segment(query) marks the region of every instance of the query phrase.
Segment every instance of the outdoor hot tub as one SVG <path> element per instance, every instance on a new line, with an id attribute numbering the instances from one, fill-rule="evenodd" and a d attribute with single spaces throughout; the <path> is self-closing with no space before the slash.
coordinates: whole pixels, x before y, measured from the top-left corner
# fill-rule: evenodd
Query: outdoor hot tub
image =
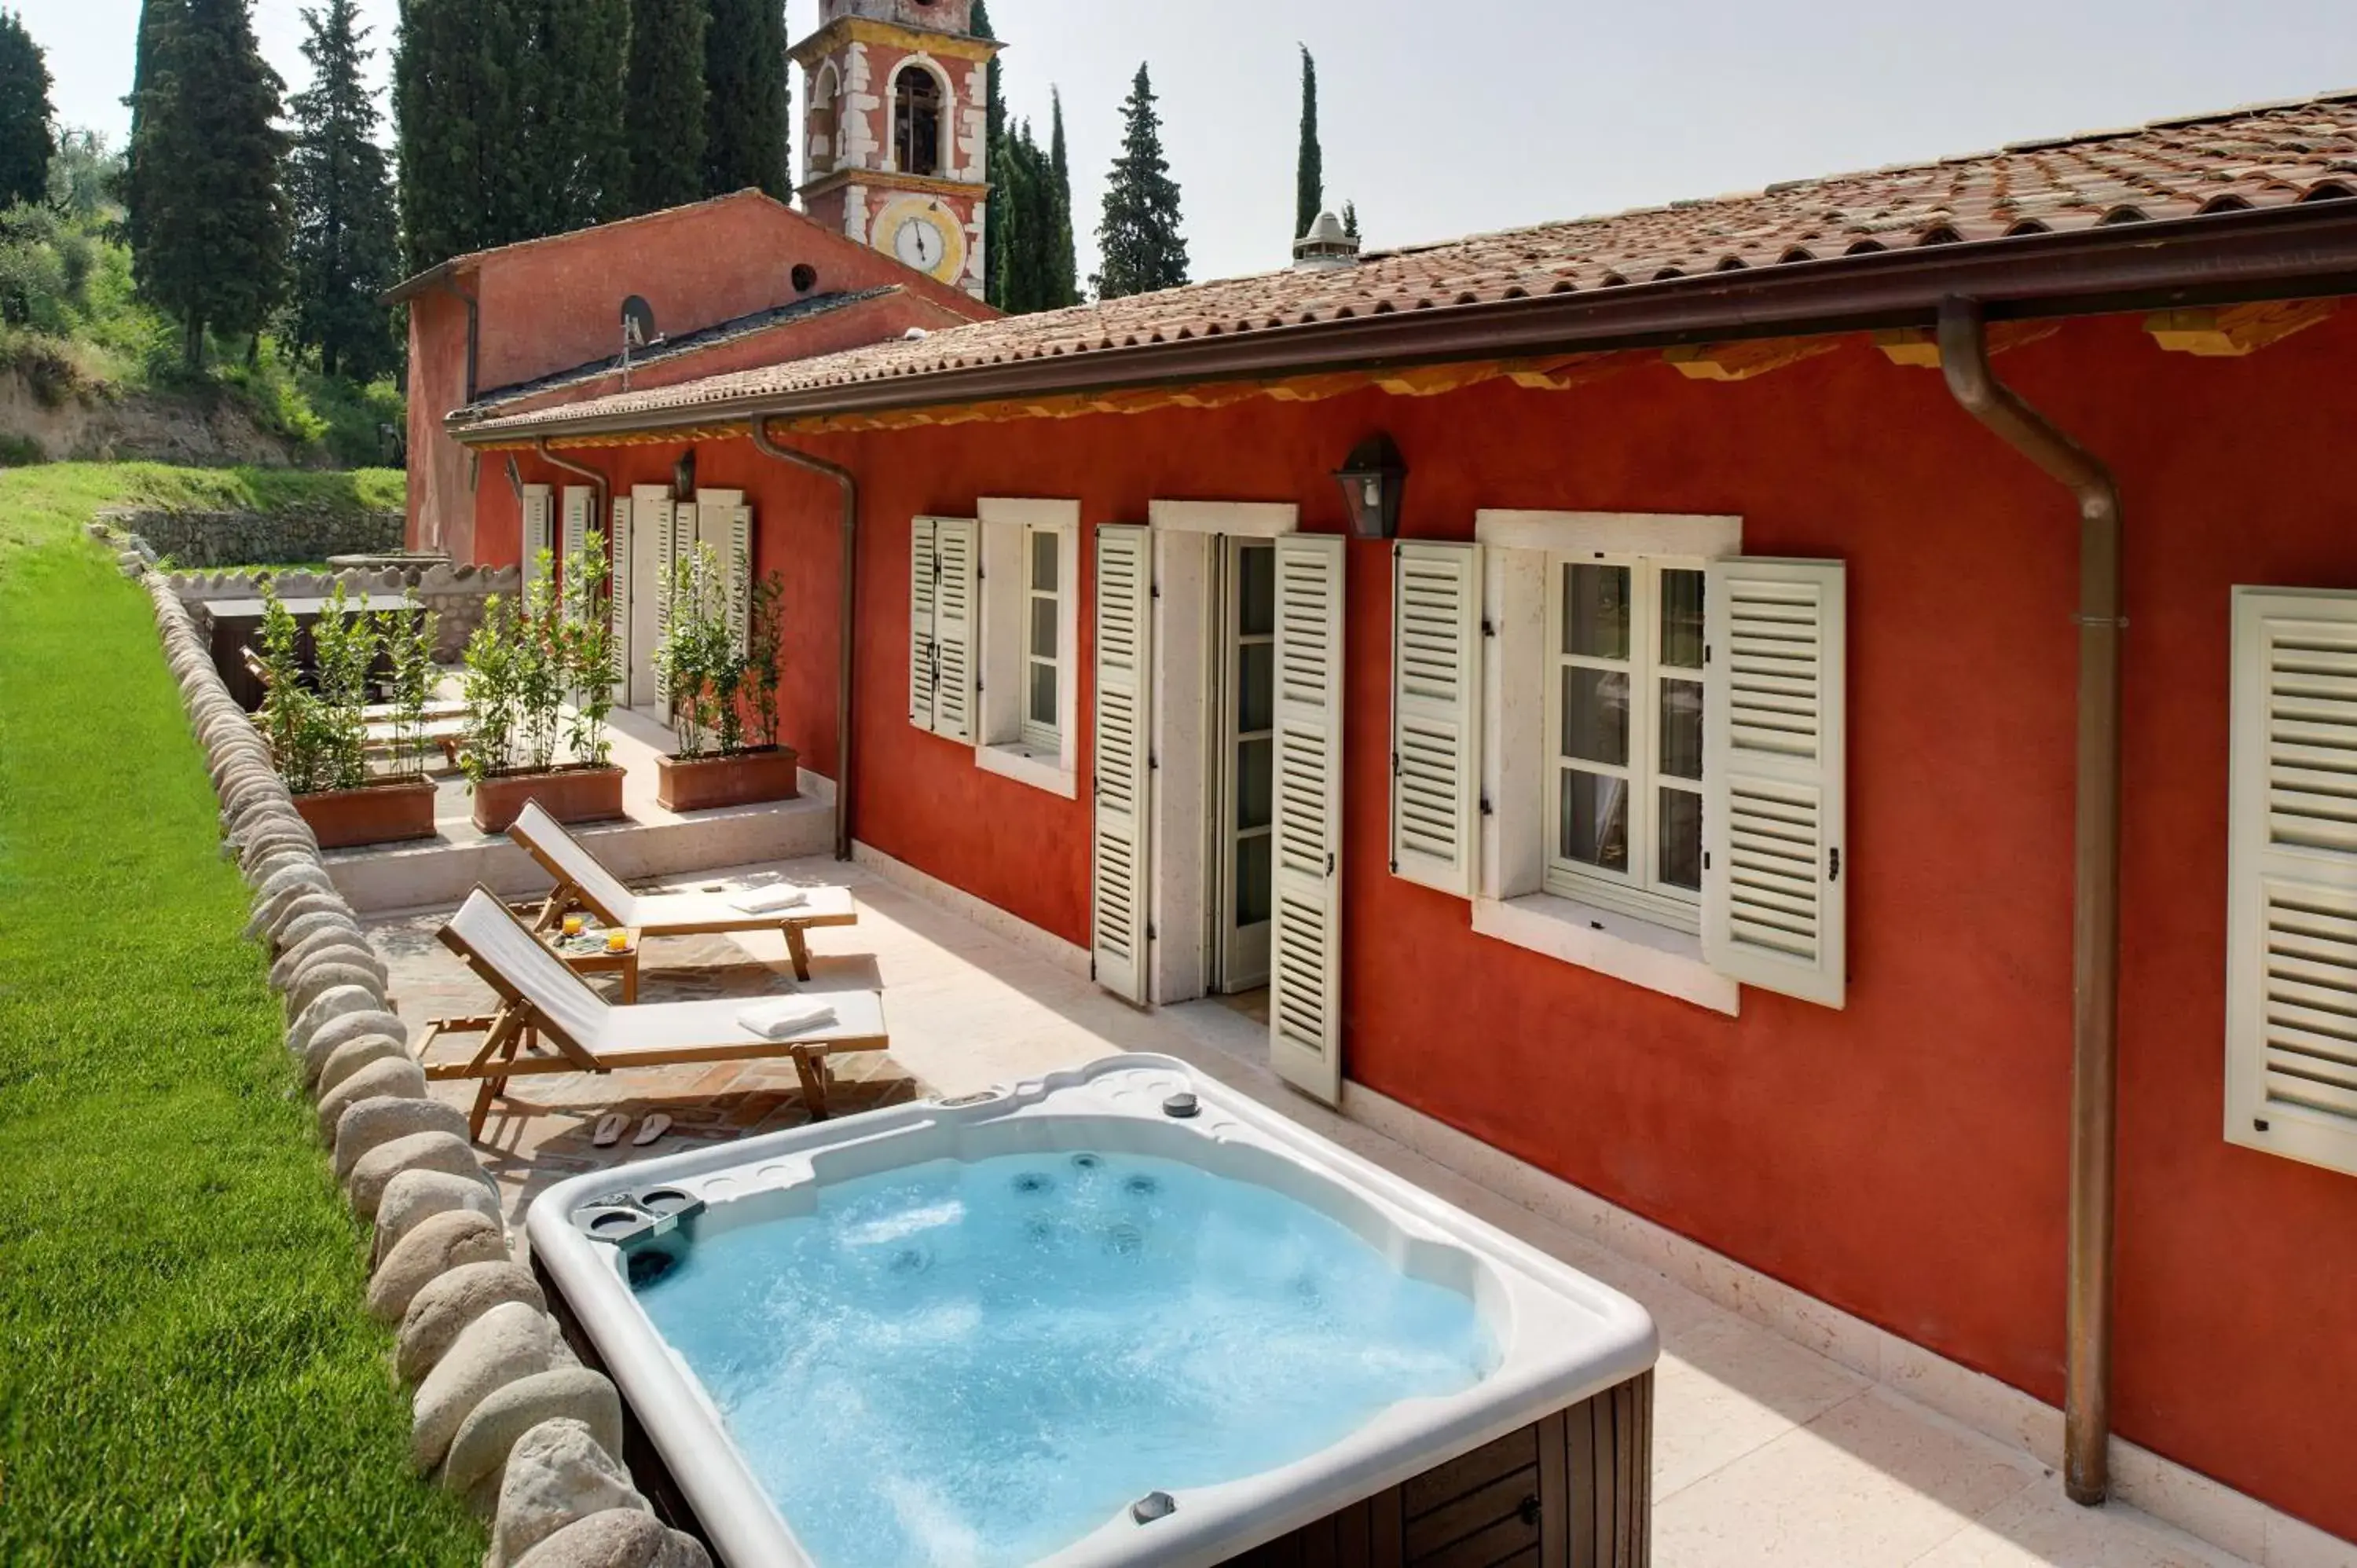
<path id="1" fill-rule="evenodd" d="M 576 1347 L 624 1392 L 632 1472 L 673 1523 L 701 1535 L 730 1568 L 1345 1563 L 1641 1566 L 1647 1561 L 1653 1325 L 1635 1303 L 1168 1058 L 1130 1056 L 957 1101 L 912 1104 L 570 1179 L 535 1200 L 526 1220 L 533 1259 Z"/>

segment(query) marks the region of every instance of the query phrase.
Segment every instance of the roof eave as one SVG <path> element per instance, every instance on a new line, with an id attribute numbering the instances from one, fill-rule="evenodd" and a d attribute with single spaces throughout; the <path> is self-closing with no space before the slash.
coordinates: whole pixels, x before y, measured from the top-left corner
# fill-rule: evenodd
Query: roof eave
<path id="1" fill-rule="evenodd" d="M 507 427 L 446 420 L 452 435 L 470 443 L 648 433 L 762 418 L 860 413 L 1237 379 L 1933 324 L 1941 299 L 1959 295 L 1981 300 L 1990 319 L 2095 314 L 2272 297 L 2357 294 L 2357 201 L 2335 200 L 1706 274 L 1681 279 L 1030 358 L 821 387 Z"/>

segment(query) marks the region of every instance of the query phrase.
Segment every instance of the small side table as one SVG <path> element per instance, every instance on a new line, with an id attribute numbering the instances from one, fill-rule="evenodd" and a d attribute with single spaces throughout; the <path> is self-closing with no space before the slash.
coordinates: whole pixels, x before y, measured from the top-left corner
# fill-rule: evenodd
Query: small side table
<path id="1" fill-rule="evenodd" d="M 542 933 L 542 940 L 571 972 L 585 976 L 617 972 L 621 978 L 621 1004 L 633 1004 L 638 1001 L 640 935 L 638 928 L 624 928 L 628 946 L 618 952 L 606 947 L 607 931 L 598 930 L 580 939 L 567 939 L 559 929 Z"/>

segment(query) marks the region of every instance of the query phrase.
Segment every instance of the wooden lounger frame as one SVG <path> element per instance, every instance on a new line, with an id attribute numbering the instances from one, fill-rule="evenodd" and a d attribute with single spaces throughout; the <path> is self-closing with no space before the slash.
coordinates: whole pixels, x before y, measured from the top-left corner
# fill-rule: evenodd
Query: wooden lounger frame
<path id="1" fill-rule="evenodd" d="M 747 916 L 736 919 L 665 925 L 651 929 L 641 928 L 641 938 L 714 934 L 741 934 L 775 929 L 783 936 L 797 981 L 808 982 L 813 976 L 807 933 L 814 929 L 856 926 L 857 912 L 816 914 L 789 908 L 770 916 Z M 526 852 L 554 884 L 551 891 L 533 913 L 532 929 L 541 934 L 557 928 L 565 915 L 577 908 L 594 912 L 609 924 L 618 923 L 616 912 L 599 908 L 567 874 L 530 843 L 511 833 L 510 840 Z M 527 906 L 515 906 L 520 912 L 527 912 Z"/>

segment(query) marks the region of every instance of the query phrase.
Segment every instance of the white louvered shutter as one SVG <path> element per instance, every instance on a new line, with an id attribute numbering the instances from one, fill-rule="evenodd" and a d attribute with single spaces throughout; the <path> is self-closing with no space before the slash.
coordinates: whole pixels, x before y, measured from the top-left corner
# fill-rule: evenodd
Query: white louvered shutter
<path id="1" fill-rule="evenodd" d="M 1277 602 L 1271 1010 L 1271 1065 L 1281 1078 L 1329 1104 L 1339 1102 L 1342 1077 L 1340 1003 L 1345 546 L 1340 536 L 1281 536 L 1275 544 Z"/>
<path id="2" fill-rule="evenodd" d="M 1151 533 L 1142 527 L 1107 525 L 1097 531 L 1094 711 L 1095 773 L 1093 815 L 1092 945 L 1095 979 L 1107 990 L 1136 1004 L 1147 1002 L 1150 959 L 1148 930 L 1149 885 L 1151 626 Z"/>
<path id="3" fill-rule="evenodd" d="M 1846 998 L 1846 572 L 1843 563 L 1737 557 L 1711 564 L 1706 586 L 1702 941 L 1710 967 L 1743 983 L 1838 1008 Z"/>
<path id="4" fill-rule="evenodd" d="M 543 556 L 553 549 L 553 495 L 548 486 L 528 486 L 524 494 L 521 546 L 521 583 L 528 590 L 541 584 L 547 571 Z"/>
<path id="5" fill-rule="evenodd" d="M 585 487 L 566 487 L 563 493 L 561 541 L 556 563 L 565 600 L 565 611 L 570 620 L 585 618 L 590 607 L 583 602 L 579 585 L 569 580 L 569 568 L 575 558 L 584 551 L 596 492 Z"/>
<path id="6" fill-rule="evenodd" d="M 670 628 L 673 595 L 677 585 L 678 560 L 678 529 L 675 504 L 667 499 L 639 504 L 651 510 L 656 532 L 655 554 L 661 577 L 653 586 L 656 593 L 655 636 L 658 650 L 666 643 Z M 670 693 L 662 660 L 656 660 L 656 696 L 658 703 L 668 709 Z"/>
<path id="7" fill-rule="evenodd" d="M 1391 830 L 1391 869 L 1400 877 L 1469 899 L 1475 894 L 1480 827 L 1482 551 L 1478 544 L 1402 542 L 1394 546 Z"/>
<path id="8" fill-rule="evenodd" d="M 934 694 L 933 732 L 945 738 L 972 743 L 976 737 L 978 596 L 979 523 L 974 520 L 936 519 L 935 536 L 939 569 L 935 585 L 933 632 L 938 674 Z"/>
<path id="9" fill-rule="evenodd" d="M 2229 851 L 2225 1133 L 2230 1142 L 2357 1174 L 2357 594 L 2244 587 L 2234 590 Z"/>
<path id="10" fill-rule="evenodd" d="M 752 512 L 749 506 L 740 505 L 733 508 L 728 518 L 725 567 L 732 632 L 739 653 L 748 648 L 753 571 L 753 539 Z"/>
<path id="11" fill-rule="evenodd" d="M 933 728 L 938 668 L 934 640 L 935 608 L 938 565 L 935 521 L 930 518 L 915 517 L 911 526 L 909 643 L 910 722 L 915 727 L 929 731 Z"/>
<path id="12" fill-rule="evenodd" d="M 630 701 L 631 642 L 631 532 L 632 501 L 625 496 L 613 501 L 608 545 L 610 565 L 609 572 L 610 655 L 615 674 L 614 700 L 618 705 L 628 706 Z"/>

